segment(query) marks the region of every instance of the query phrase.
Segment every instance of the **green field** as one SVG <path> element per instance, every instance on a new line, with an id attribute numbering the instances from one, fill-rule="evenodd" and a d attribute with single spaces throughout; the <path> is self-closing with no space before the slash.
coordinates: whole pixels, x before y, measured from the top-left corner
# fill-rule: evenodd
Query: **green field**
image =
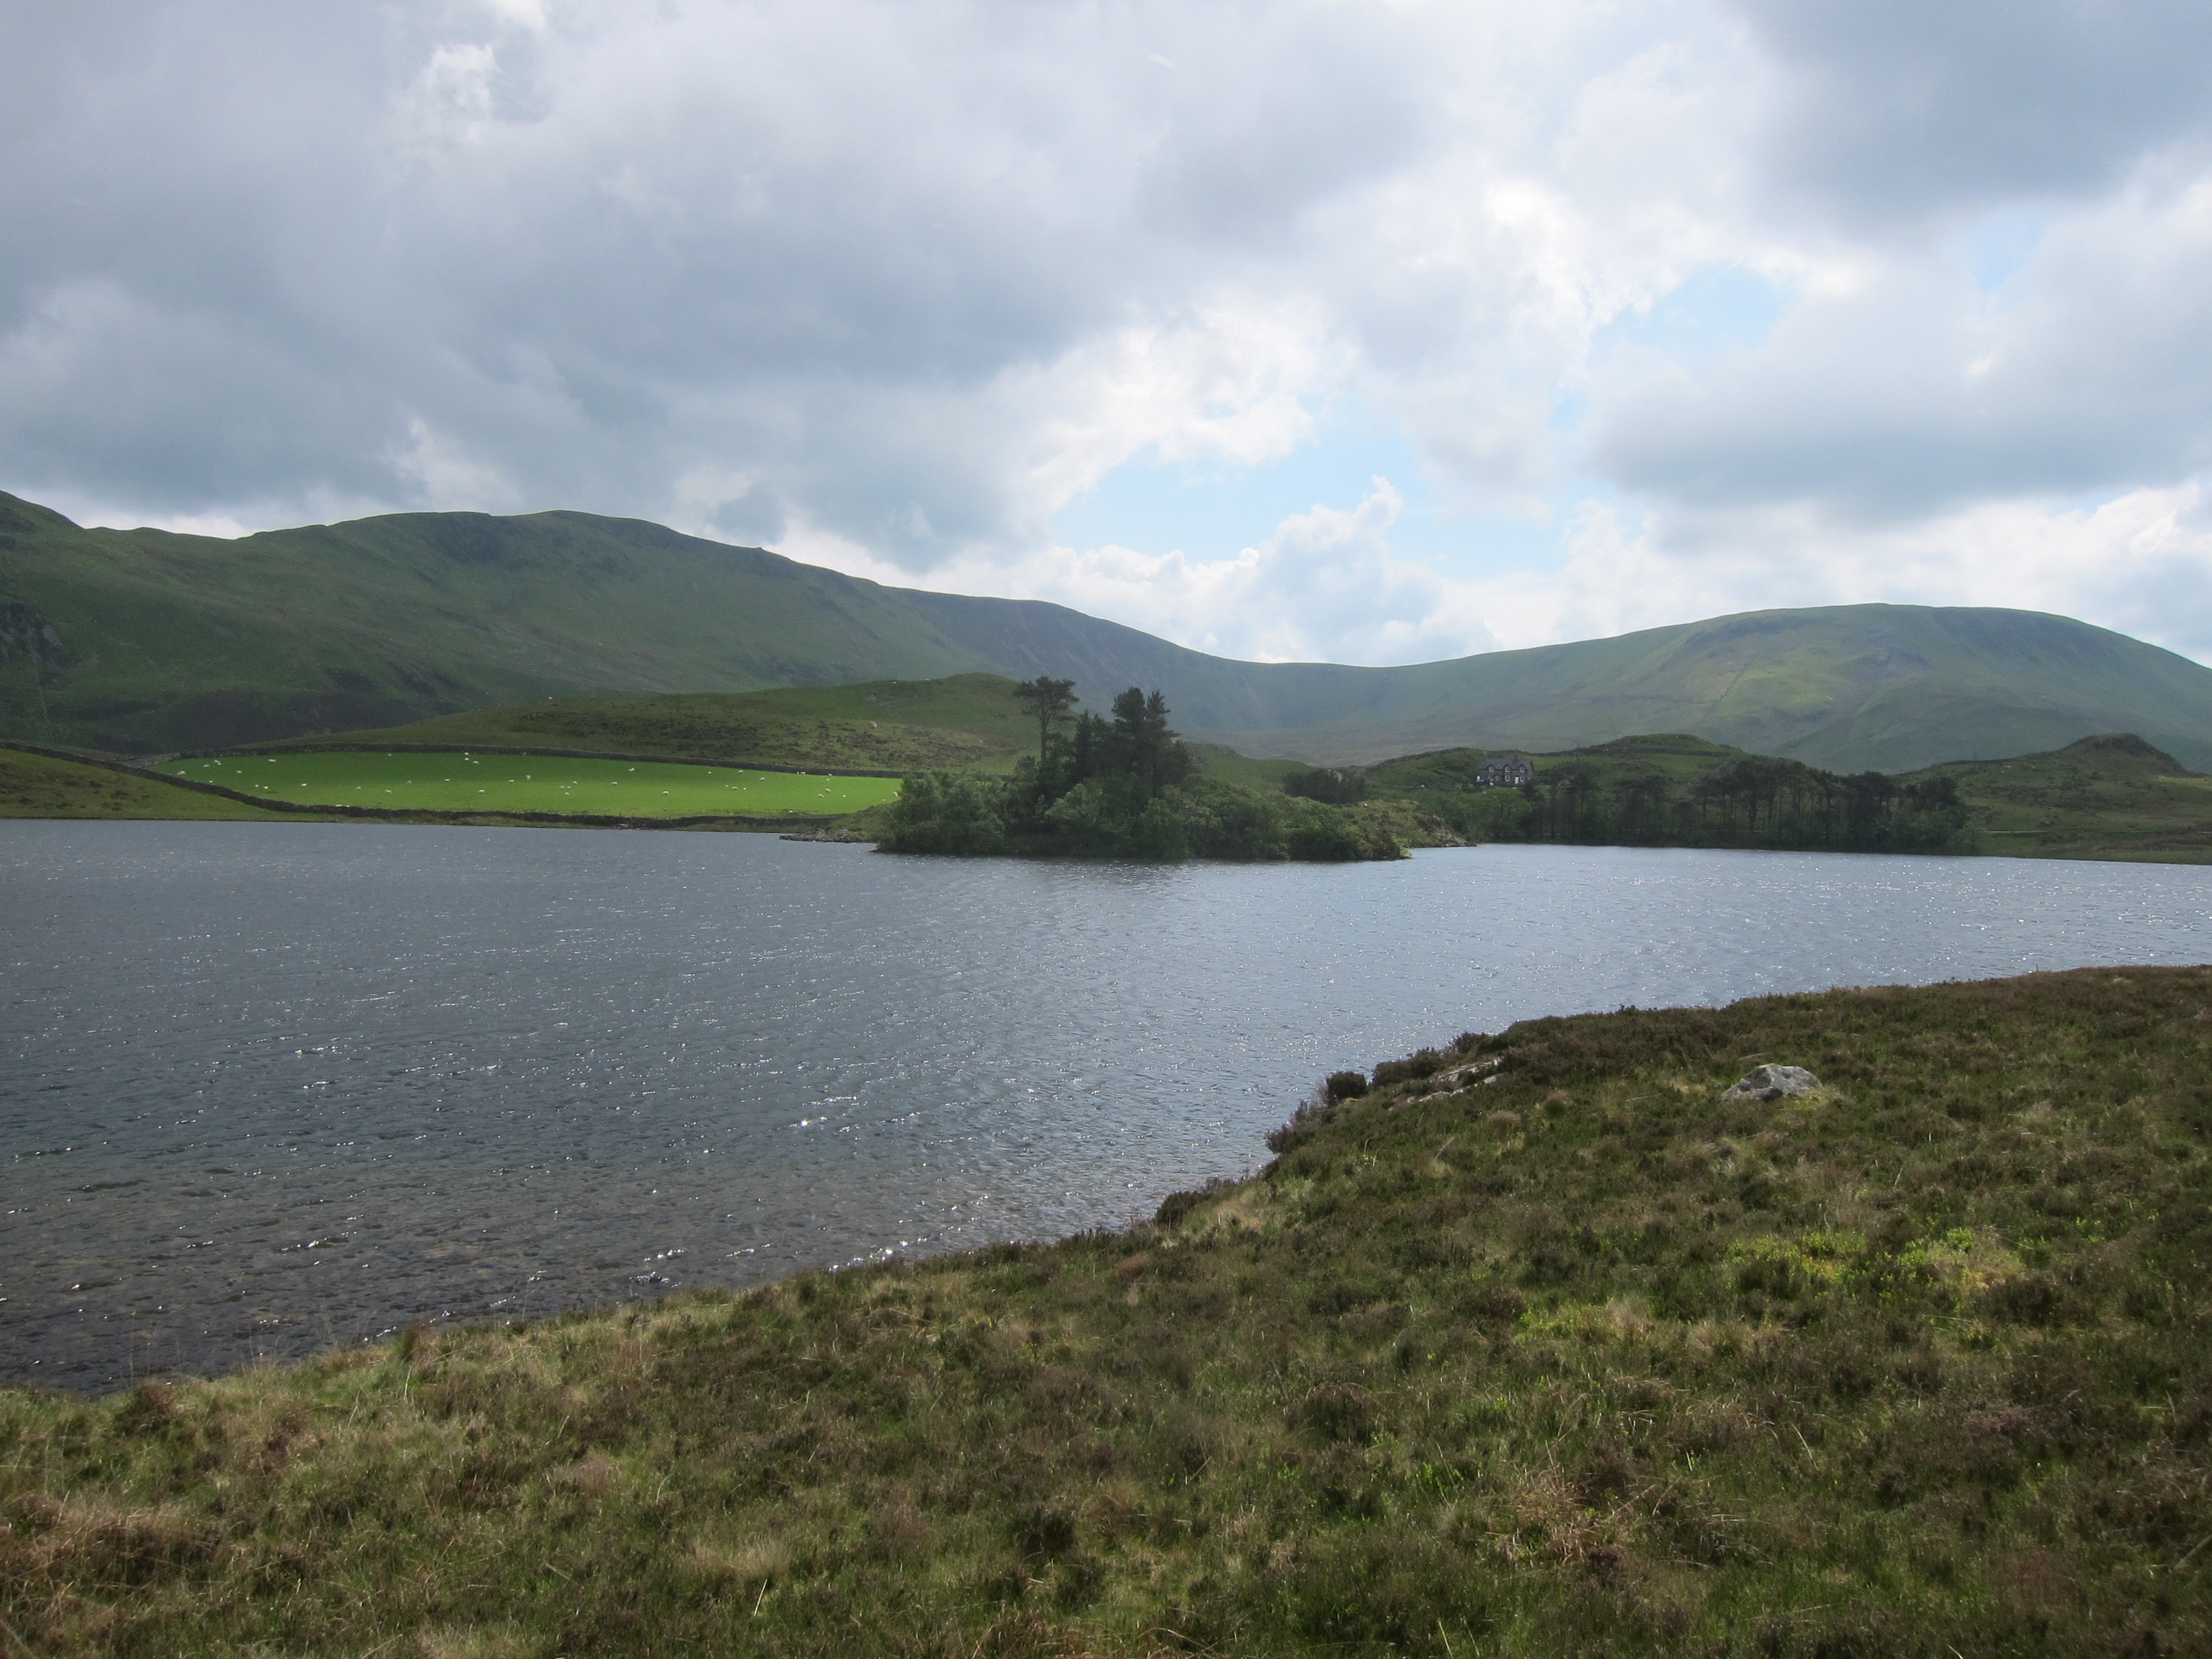
<path id="1" fill-rule="evenodd" d="M 445 715 L 402 726 L 344 732 L 344 742 L 473 749 L 484 746 L 669 757 L 837 771 L 901 771 L 945 769 L 1004 773 L 1036 744 L 1033 723 L 1013 697 L 1014 682 L 995 675 L 968 674 L 922 681 L 884 680 L 836 687 L 796 687 L 744 693 L 694 693 L 647 697 L 556 699 Z M 332 740 L 327 736 L 267 746 L 313 750 Z"/>
<path id="2" fill-rule="evenodd" d="M 462 813 L 538 813 L 636 817 L 840 816 L 888 801 L 898 793 L 897 781 L 640 762 L 580 760 L 535 756 L 322 751 L 266 756 L 240 755 L 169 763 L 160 769 L 178 776 L 297 804 Z"/>

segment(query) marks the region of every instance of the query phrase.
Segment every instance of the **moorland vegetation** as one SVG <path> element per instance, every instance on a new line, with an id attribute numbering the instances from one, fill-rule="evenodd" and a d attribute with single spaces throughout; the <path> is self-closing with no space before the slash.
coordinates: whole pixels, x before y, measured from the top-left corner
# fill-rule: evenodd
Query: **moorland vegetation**
<path id="1" fill-rule="evenodd" d="M 1074 682 L 1042 676 L 1013 688 L 1013 695 L 1036 726 L 1037 753 L 1023 757 L 1006 778 L 939 770 L 908 776 L 884 817 L 878 849 L 893 853 L 1112 857 L 1173 860 L 1194 856 L 1230 860 L 1338 861 L 1400 858 L 1406 851 L 1389 817 L 1346 811 L 1279 790 L 1257 790 L 1208 773 L 1170 724 L 1164 695 L 1133 686 L 1114 698 L 1109 718 L 1075 712 Z"/>
<path id="2" fill-rule="evenodd" d="M 1148 1225 L 927 1261 L 893 1261 L 522 1325 L 412 1329 L 396 1341 L 210 1382 L 161 1379 L 101 1401 L 0 1392 L 0 1628 L 22 1653 L 550 1656 L 683 1651 L 1042 1659 L 1169 1654 L 1881 1656 L 1934 1659 L 2177 1654 L 2212 1650 L 2212 970 L 2161 967 L 1531 1020 L 1336 1079 L 1279 1131 L 1257 1176 L 1170 1198 Z M 1822 1087 L 1794 1099 L 1730 1099 L 1728 1085 L 1762 1060 L 1808 1066 Z"/>

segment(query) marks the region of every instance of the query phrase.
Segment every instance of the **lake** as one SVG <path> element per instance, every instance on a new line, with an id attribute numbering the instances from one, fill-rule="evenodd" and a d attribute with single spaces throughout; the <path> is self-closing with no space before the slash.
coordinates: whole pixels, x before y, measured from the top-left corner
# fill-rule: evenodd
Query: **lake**
<path id="1" fill-rule="evenodd" d="M 702 1284 L 739 1285 L 804 1267 L 1127 1224 L 1172 1191 L 1263 1163 L 1263 1138 L 1325 1074 L 1540 1013 L 1728 1000 L 1771 991 L 1987 976 L 2042 968 L 2212 959 L 2212 870 L 2169 866 L 1496 846 L 1353 866 L 1133 866 L 919 860 L 754 836 L 380 826 L 7 822 L 0 842 L 0 1379 L 99 1392 L 161 1370 L 214 1371 L 387 1334 L 415 1319 L 522 1318 Z"/>

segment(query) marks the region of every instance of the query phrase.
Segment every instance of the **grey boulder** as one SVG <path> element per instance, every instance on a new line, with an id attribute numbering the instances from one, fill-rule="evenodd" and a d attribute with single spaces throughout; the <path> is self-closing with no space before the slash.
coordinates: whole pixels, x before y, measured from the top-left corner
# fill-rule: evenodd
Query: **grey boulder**
<path id="1" fill-rule="evenodd" d="M 1808 1093 L 1822 1086 L 1815 1075 L 1802 1067 L 1769 1064 L 1756 1066 L 1724 1093 L 1723 1099 L 1767 1101 Z"/>

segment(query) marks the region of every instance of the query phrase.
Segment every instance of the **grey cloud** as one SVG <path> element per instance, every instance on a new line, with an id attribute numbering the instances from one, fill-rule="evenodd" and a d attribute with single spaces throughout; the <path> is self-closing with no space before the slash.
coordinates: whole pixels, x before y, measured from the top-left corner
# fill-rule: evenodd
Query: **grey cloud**
<path id="1" fill-rule="evenodd" d="M 1160 114 L 1134 184 L 1139 211 L 1148 223 L 1203 240 L 1265 245 L 1291 234 L 1302 214 L 1337 191 L 1390 172 L 1414 154 L 1434 124 L 1430 106 L 1433 68 L 1406 51 L 1403 39 L 1350 9 L 1315 21 L 1290 12 L 1255 15 L 1248 30 L 1220 31 L 1178 43 L 1177 68 L 1154 94 Z"/>
<path id="2" fill-rule="evenodd" d="M 2197 0 L 1732 0 L 1758 40 L 1792 77 L 1775 97 L 1769 164 L 1784 191 L 1814 191 L 1857 220 L 1877 222 L 2029 198 L 2097 191 L 2123 177 L 2145 151 L 2212 131 L 2212 9 Z"/>
<path id="3" fill-rule="evenodd" d="M 658 24 L 628 6 L 558 6 L 546 33 L 499 28 L 488 9 L 168 3 L 9 13 L 3 41 L 39 96 L 9 106 L 0 208 L 46 234 L 0 246 L 0 469 L 11 484 L 168 508 L 323 495 L 441 505 L 419 463 L 424 428 L 465 465 L 496 470 L 515 503 L 672 513 L 674 478 L 701 462 L 757 474 L 726 520 L 763 530 L 794 514 L 921 567 L 959 545 L 1018 532 L 1006 455 L 1014 438 L 986 389 L 1138 315 L 1187 306 L 1225 236 L 1252 240 L 1402 151 L 1411 118 L 1390 94 L 1393 32 L 1331 9 L 1135 8 L 1116 14 L 1014 5 L 699 7 Z"/>
<path id="4" fill-rule="evenodd" d="M 0 352 L 0 447 L 21 472 L 126 501 L 152 497 L 153 504 L 195 511 L 295 492 L 305 480 L 321 491 L 378 500 L 389 483 L 380 462 L 392 412 L 382 398 L 220 315 L 150 305 L 115 283 L 89 282 L 52 294 Z"/>

